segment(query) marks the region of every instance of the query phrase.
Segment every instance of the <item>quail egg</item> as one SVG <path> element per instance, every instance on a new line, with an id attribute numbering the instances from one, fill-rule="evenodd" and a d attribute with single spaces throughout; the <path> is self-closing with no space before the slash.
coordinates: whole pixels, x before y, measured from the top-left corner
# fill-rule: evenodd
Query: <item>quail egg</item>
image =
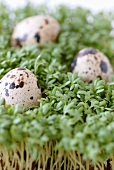
<path id="1" fill-rule="evenodd" d="M 25 19 L 18 23 L 15 27 L 12 34 L 11 41 L 12 46 L 13 46 L 21 47 L 25 45 L 29 45 L 38 44 L 36 45 L 41 46 L 42 43 L 46 43 L 50 41 L 56 41 L 57 38 L 60 31 L 60 26 L 58 22 L 53 17 L 49 16 L 37 15 L 39 16 L 33 16 Z"/>
<path id="2" fill-rule="evenodd" d="M 37 106 L 39 105 L 38 100 L 39 99 L 41 98 L 41 91 L 39 87 L 38 86 L 37 80 L 34 74 L 29 70 L 25 68 L 23 68 L 19 67 L 21 68 L 16 68 L 10 71 L 1 79 L 0 84 L 0 96 L 5 99 L 6 103 L 6 105 L 13 105 L 20 104 L 25 108 L 27 108 L 33 106 Z"/>
<path id="3" fill-rule="evenodd" d="M 80 51 L 79 52 L 74 59 L 73 64 L 72 62 L 71 68 L 72 72 L 77 72 L 78 74 L 78 76 L 82 77 L 83 80 L 87 82 L 90 82 L 96 78 L 99 78 L 108 81 L 112 80 L 111 79 L 111 75 L 113 74 L 113 70 L 109 60 L 104 54 L 97 49 L 91 48 L 86 48 Z"/>

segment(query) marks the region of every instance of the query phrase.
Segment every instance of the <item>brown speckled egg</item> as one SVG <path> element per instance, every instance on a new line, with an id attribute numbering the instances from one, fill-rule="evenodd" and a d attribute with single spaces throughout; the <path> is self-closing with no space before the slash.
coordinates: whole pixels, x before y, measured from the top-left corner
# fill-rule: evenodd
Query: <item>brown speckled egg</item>
<path id="1" fill-rule="evenodd" d="M 41 91 L 37 84 L 37 80 L 34 74 L 29 70 L 25 68 L 17 68 L 10 71 L 1 79 L 0 84 L 0 96 L 5 99 L 7 105 L 13 105 L 20 104 L 26 108 L 33 106 L 37 106 L 39 105 L 38 100 L 39 99 L 41 98 Z"/>
<path id="2" fill-rule="evenodd" d="M 76 55 L 76 56 L 71 66 L 72 73 L 73 72 L 77 72 L 78 74 L 78 76 L 82 77 L 83 80 L 87 82 L 90 82 L 96 78 L 99 78 L 108 81 L 112 80 L 111 79 L 111 77 L 113 73 L 113 70 L 108 58 L 101 52 L 99 50 L 92 48 L 86 48 L 82 50 Z"/>
<path id="3" fill-rule="evenodd" d="M 15 27 L 11 38 L 11 42 L 12 46 L 22 47 L 24 45 L 29 45 L 38 44 L 36 45 L 41 46 L 42 43 L 46 43 L 50 41 L 56 41 L 57 38 L 60 31 L 60 26 L 58 22 L 52 17 L 50 16 L 46 16 L 40 15 L 38 16 L 33 16 L 25 19 L 18 23 Z"/>

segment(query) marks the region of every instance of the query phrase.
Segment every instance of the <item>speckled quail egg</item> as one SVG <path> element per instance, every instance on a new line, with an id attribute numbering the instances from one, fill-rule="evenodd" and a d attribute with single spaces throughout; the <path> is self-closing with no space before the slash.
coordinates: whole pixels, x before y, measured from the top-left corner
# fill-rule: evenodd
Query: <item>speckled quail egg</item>
<path id="1" fill-rule="evenodd" d="M 77 72 L 78 74 L 78 76 L 82 77 L 83 80 L 87 82 L 90 82 L 96 78 L 99 78 L 108 81 L 112 80 L 111 79 L 111 75 L 113 74 L 113 70 L 109 60 L 103 53 L 96 49 L 92 48 L 86 48 L 80 51 L 79 52 L 74 59 L 73 64 L 72 62 L 71 68 L 72 72 Z"/>
<path id="2" fill-rule="evenodd" d="M 38 88 L 38 83 L 36 78 L 34 74 L 29 70 L 25 68 L 16 68 L 10 71 L 1 79 L 0 84 L 0 96 L 5 99 L 6 103 L 6 105 L 13 105 L 20 104 L 25 108 L 27 108 L 33 106 L 37 106 L 39 105 L 38 100 L 39 99 L 41 98 L 41 91 L 39 87 Z"/>
<path id="3" fill-rule="evenodd" d="M 38 44 L 36 45 L 41 46 L 42 43 L 46 43 L 50 41 L 56 41 L 57 38 L 60 31 L 60 26 L 58 22 L 53 17 L 49 16 L 46 16 L 40 15 L 38 16 L 33 16 L 25 19 L 18 23 L 15 27 L 12 34 L 11 41 L 12 46 L 22 47 L 24 45 L 29 45 Z"/>

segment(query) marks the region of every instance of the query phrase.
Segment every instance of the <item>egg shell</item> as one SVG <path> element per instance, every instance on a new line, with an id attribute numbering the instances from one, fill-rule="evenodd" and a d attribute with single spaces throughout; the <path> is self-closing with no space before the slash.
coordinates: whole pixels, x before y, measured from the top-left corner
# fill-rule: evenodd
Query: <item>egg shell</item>
<path id="1" fill-rule="evenodd" d="M 12 46 L 22 47 L 24 45 L 29 45 L 38 44 L 36 45 L 41 46 L 42 43 L 46 43 L 50 41 L 56 41 L 57 38 L 60 31 L 60 26 L 58 22 L 53 17 L 49 16 L 37 15 L 39 16 L 33 16 L 25 19 L 18 23 L 15 27 L 12 34 L 11 41 Z"/>
<path id="2" fill-rule="evenodd" d="M 16 68 L 10 71 L 1 79 L 0 84 L 0 96 L 5 99 L 6 103 L 6 105 L 13 105 L 20 104 L 26 108 L 33 106 L 38 106 L 39 104 L 38 99 L 42 98 L 41 97 L 41 90 L 37 85 L 37 80 L 34 74 L 29 70 L 25 68 Z"/>
<path id="3" fill-rule="evenodd" d="M 108 58 L 101 52 L 99 50 L 92 48 L 86 48 L 82 50 L 81 50 L 76 56 L 71 66 L 72 73 L 73 72 L 77 72 L 78 74 L 78 76 L 82 77 L 83 80 L 87 82 L 90 82 L 96 78 L 99 78 L 107 81 L 111 81 L 111 77 L 113 73 L 113 69 Z"/>

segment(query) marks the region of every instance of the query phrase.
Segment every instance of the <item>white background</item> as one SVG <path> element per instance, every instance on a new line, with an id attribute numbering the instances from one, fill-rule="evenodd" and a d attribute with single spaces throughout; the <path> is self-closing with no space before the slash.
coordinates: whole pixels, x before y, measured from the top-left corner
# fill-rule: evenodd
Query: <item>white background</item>
<path id="1" fill-rule="evenodd" d="M 114 0 L 29 0 L 30 2 L 38 4 L 44 3 L 51 7 L 52 8 L 59 4 L 63 4 L 63 3 L 67 5 L 74 6 L 80 6 L 91 9 L 91 10 L 96 12 L 100 11 L 104 11 L 105 9 L 105 11 L 114 10 Z M 14 8 L 16 8 L 25 4 L 26 0 L 4 0 L 8 5 Z M 0 1 L 4 1 L 2 0 L 0 0 Z"/>

